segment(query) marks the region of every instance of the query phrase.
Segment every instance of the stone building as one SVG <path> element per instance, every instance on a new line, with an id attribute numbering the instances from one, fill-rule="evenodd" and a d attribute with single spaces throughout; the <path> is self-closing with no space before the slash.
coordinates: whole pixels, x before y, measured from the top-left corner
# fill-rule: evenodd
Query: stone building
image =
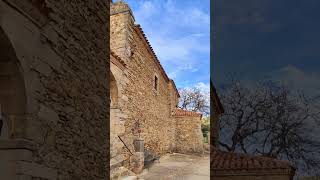
<path id="1" fill-rule="evenodd" d="M 210 168 L 210 175 L 213 179 L 218 180 L 293 180 L 295 173 L 295 169 L 289 162 L 260 156 L 253 156 L 245 154 L 226 152 L 222 151 L 218 149 L 219 127 L 219 118 L 224 112 L 223 107 L 220 101 L 215 88 L 211 82 L 211 105 L 213 113 L 212 120 L 214 133 L 211 133 L 213 139 L 211 141 Z"/>
<path id="2" fill-rule="evenodd" d="M 210 84 L 210 88 L 211 86 L 210 93 L 211 101 L 210 106 L 212 107 L 211 110 L 211 115 L 210 124 L 212 124 L 212 130 L 210 136 L 210 145 L 217 147 L 218 146 L 219 132 L 219 120 L 220 116 L 224 113 L 224 109 L 217 94 L 216 90 L 211 81 Z"/>
<path id="3" fill-rule="evenodd" d="M 140 136 L 144 141 L 144 146 L 145 150 L 156 155 L 161 155 L 169 152 L 192 153 L 202 152 L 203 150 L 201 127 L 201 119 L 202 115 L 199 113 L 185 111 L 177 108 L 179 98 L 179 94 L 173 80 L 168 77 L 159 60 L 154 52 L 141 27 L 136 23 L 132 12 L 128 4 L 121 1 L 119 2 L 111 3 L 110 27 L 111 69 L 111 76 L 113 80 L 111 84 L 110 96 L 111 102 L 111 167 L 115 168 L 121 166 L 131 167 L 127 163 L 134 152 L 133 141 Z M 138 123 L 141 133 L 135 133 L 135 128 Z"/>
<path id="4" fill-rule="evenodd" d="M 108 140 L 107 126 L 109 117 L 108 76 L 108 38 L 109 34 L 108 25 L 108 13 L 109 5 L 107 1 L 96 0 L 84 1 L 78 0 L 68 1 L 46 0 L 1 0 L 0 5 L 0 101 L 1 108 L 0 123 L 0 180 L 33 179 L 49 180 L 58 179 L 107 179 L 107 157 Z"/>
<path id="5" fill-rule="evenodd" d="M 244 154 L 236 153 L 225 152 L 212 148 L 211 157 L 213 160 L 211 163 L 211 177 L 216 180 L 253 180 L 257 179 L 262 180 L 293 180 L 295 169 L 291 166 L 289 162 L 265 157 L 257 156 L 252 156 Z"/>

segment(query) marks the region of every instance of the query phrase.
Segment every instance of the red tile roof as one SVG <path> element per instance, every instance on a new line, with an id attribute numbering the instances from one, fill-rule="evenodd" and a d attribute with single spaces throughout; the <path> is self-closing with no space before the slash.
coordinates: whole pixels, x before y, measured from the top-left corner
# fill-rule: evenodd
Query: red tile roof
<path id="1" fill-rule="evenodd" d="M 228 171 L 234 173 L 243 173 L 245 174 L 254 172 L 257 173 L 261 172 L 268 173 L 285 173 L 290 175 L 295 173 L 295 167 L 291 166 L 289 162 L 260 156 L 252 156 L 244 154 L 227 152 L 222 151 L 215 148 L 211 148 L 211 171 L 213 174 L 221 172 L 227 173 Z"/>
<path id="2" fill-rule="evenodd" d="M 197 116 L 201 117 L 202 115 L 202 114 L 197 112 L 184 110 L 179 108 L 177 108 L 173 111 L 172 115 L 175 116 L 184 116 L 199 117 Z"/>

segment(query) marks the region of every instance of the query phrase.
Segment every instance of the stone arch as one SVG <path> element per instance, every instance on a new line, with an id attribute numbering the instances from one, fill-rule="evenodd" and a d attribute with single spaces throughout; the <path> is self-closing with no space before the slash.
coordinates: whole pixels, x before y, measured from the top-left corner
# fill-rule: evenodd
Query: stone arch
<path id="1" fill-rule="evenodd" d="M 110 98 L 111 102 L 110 106 L 111 108 L 115 108 L 118 107 L 119 100 L 118 89 L 116 80 L 113 74 L 112 73 L 111 71 L 110 74 Z"/>
<path id="2" fill-rule="evenodd" d="M 120 101 L 121 99 L 121 88 L 121 75 L 118 70 L 113 67 L 110 72 L 110 87 L 110 101 L 111 99 L 110 108 L 110 150 L 111 166 L 115 163 L 121 162 L 123 161 L 122 156 L 124 146 L 122 142 L 120 140 L 118 136 L 122 136 L 125 132 L 125 128 L 123 118 L 123 113 Z"/>
<path id="3" fill-rule="evenodd" d="M 25 86 L 23 77 L 22 73 L 22 69 L 19 62 L 14 49 L 8 37 L 2 28 L 0 28 L 0 98 L 2 131 L 1 134 L 2 138 L 9 138 L 22 137 L 24 133 L 25 129 L 26 100 Z"/>

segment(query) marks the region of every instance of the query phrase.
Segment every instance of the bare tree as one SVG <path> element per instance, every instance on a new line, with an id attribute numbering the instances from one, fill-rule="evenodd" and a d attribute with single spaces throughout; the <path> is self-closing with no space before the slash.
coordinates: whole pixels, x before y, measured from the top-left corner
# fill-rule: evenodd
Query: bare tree
<path id="1" fill-rule="evenodd" d="M 208 100 L 203 92 L 198 88 L 186 88 L 182 89 L 179 89 L 180 98 L 179 101 L 179 107 L 186 110 L 198 112 L 201 112 L 208 116 L 209 112 L 209 104 Z"/>
<path id="2" fill-rule="evenodd" d="M 313 136 L 316 134 L 318 118 L 319 113 L 315 112 L 312 105 L 302 92 L 295 92 L 284 86 L 279 86 L 273 83 L 260 83 L 251 87 L 244 85 L 239 81 L 232 79 L 230 84 L 220 91 L 221 99 L 225 109 L 225 114 L 221 117 L 220 124 L 220 134 L 219 144 L 221 148 L 231 152 L 240 152 L 276 158 L 289 160 L 300 169 L 311 171 L 320 168 L 320 144 L 319 137 Z"/>

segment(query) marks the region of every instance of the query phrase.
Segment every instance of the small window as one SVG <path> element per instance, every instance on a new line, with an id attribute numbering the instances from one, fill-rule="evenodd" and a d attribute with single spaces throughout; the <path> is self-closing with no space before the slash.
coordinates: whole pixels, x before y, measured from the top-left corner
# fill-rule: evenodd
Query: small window
<path id="1" fill-rule="evenodd" d="M 158 90 L 158 77 L 156 75 L 154 78 L 154 89 L 157 90 Z"/>

